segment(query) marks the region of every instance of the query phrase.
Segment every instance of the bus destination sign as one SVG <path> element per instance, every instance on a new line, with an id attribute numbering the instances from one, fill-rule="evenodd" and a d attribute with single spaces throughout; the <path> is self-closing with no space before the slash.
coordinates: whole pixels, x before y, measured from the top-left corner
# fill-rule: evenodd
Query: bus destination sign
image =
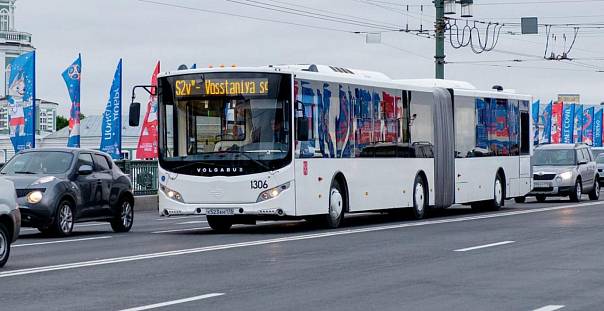
<path id="1" fill-rule="evenodd" d="M 267 95 L 269 91 L 269 84 L 267 78 L 251 78 L 249 79 L 180 79 L 175 81 L 175 93 L 177 97 L 199 96 L 203 95 L 212 96 L 261 95 Z"/>

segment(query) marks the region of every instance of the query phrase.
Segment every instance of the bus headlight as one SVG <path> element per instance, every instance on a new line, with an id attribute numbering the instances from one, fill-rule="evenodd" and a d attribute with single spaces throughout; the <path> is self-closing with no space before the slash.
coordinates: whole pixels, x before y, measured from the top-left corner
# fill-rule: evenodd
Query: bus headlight
<path id="1" fill-rule="evenodd" d="M 182 195 L 178 192 L 167 187 L 163 185 L 160 186 L 161 190 L 171 199 L 179 202 L 184 203 L 184 201 Z"/>
<path id="2" fill-rule="evenodd" d="M 33 204 L 35 204 L 41 201 L 43 195 L 41 191 L 37 190 L 28 193 L 26 198 L 28 203 Z"/>
<path id="3" fill-rule="evenodd" d="M 257 202 L 260 202 L 268 200 L 276 197 L 280 195 L 283 191 L 287 190 L 290 186 L 290 182 L 281 185 L 264 191 L 258 196 Z"/>

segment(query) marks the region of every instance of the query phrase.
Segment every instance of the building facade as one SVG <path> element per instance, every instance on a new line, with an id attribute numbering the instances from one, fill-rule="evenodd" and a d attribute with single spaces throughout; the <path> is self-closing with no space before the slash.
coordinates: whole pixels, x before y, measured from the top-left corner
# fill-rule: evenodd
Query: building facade
<path id="1" fill-rule="evenodd" d="M 35 49 L 32 43 L 32 35 L 29 33 L 16 30 L 15 23 L 15 4 L 16 0 L 0 0 L 0 67 L 2 71 L 0 75 L 0 82 L 2 87 L 1 95 L 6 97 L 6 68 L 14 59 L 24 53 L 32 51 Z"/>

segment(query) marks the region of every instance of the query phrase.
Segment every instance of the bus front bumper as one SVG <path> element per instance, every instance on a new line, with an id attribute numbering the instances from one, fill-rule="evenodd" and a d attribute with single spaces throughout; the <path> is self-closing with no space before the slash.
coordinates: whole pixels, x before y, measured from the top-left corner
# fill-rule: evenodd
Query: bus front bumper
<path id="1" fill-rule="evenodd" d="M 269 217 L 296 216 L 295 205 L 294 191 L 290 188 L 274 198 L 265 201 L 252 203 L 183 203 L 171 199 L 163 192 L 159 190 L 159 213 L 163 216 L 192 215 L 209 215 L 232 216 L 267 216 Z"/>

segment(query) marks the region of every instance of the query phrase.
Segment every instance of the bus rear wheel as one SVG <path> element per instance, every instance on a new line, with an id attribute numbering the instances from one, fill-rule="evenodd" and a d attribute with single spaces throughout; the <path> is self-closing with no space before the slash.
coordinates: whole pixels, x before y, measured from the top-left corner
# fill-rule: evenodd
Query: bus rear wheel
<path id="1" fill-rule="evenodd" d="M 215 231 L 219 233 L 225 233 L 229 231 L 233 224 L 232 220 L 229 219 L 229 217 L 221 216 L 207 216 L 208 225 Z"/>
<path id="2" fill-rule="evenodd" d="M 419 175 L 415 179 L 414 183 L 413 198 L 413 217 L 417 220 L 422 219 L 425 217 L 428 204 L 426 188 L 424 179 Z"/>

